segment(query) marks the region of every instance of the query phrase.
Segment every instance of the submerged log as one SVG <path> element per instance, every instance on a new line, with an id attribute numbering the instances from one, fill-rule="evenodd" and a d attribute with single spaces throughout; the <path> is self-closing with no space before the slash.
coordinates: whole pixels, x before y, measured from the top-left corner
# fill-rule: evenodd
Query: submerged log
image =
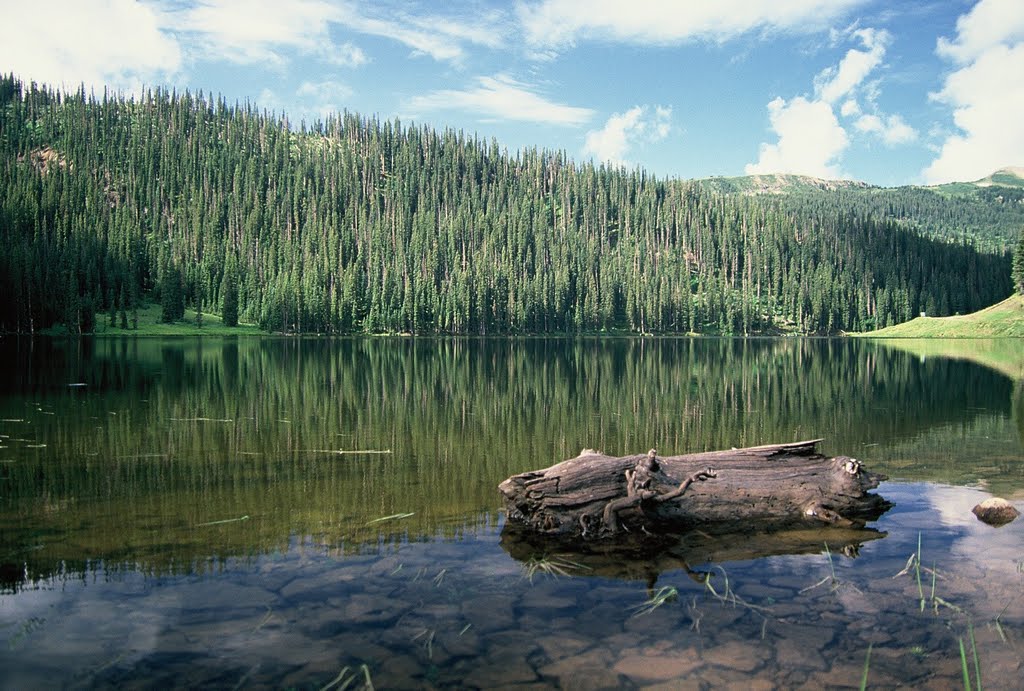
<path id="1" fill-rule="evenodd" d="M 498 487 L 506 499 L 508 519 L 544 535 L 590 540 L 627 534 L 677 533 L 691 529 L 722 533 L 811 525 L 825 525 L 856 528 L 879 517 L 892 505 L 881 497 L 868 492 L 886 477 L 866 471 L 859 461 L 845 456 L 827 457 L 817 451 L 818 440 L 664 457 L 659 457 L 654 449 L 643 455 L 612 457 L 590 450 L 548 468 L 511 476 Z"/>

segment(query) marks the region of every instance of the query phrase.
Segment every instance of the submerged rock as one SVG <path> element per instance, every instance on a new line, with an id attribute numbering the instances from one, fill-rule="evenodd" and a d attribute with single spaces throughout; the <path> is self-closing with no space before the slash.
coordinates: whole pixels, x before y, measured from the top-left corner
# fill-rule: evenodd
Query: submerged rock
<path id="1" fill-rule="evenodd" d="M 978 519 L 990 525 L 999 526 L 1009 523 L 1019 516 L 1019 511 L 1006 500 L 999 498 L 990 498 L 975 506 L 971 511 L 976 515 Z"/>

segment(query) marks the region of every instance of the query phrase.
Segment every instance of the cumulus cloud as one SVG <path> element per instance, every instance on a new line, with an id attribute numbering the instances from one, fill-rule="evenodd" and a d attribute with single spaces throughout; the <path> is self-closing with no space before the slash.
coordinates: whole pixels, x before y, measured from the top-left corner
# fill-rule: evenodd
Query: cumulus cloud
<path id="1" fill-rule="evenodd" d="M 765 143 L 761 144 L 758 162 L 745 166 L 746 174 L 793 173 L 825 178 L 841 177 L 839 158 L 849 145 L 849 139 L 845 130 L 840 124 L 829 104 L 819 100 L 810 100 L 801 96 L 788 101 L 778 97 L 768 104 L 768 112 L 772 131 L 779 137 L 775 144 Z"/>
<path id="2" fill-rule="evenodd" d="M 793 31 L 818 30 L 864 0 L 777 0 L 769 4 L 758 0 L 722 0 L 718 2 L 679 2 L 675 0 L 636 0 L 626 3 L 615 0 L 542 0 L 538 2 L 522 2 L 517 7 L 518 17 L 528 42 L 535 47 L 557 48 L 570 46 L 580 39 L 590 39 L 649 44 L 674 44 L 691 40 L 723 41 L 751 31 Z"/>
<path id="3" fill-rule="evenodd" d="M 412 98 L 406 104 L 406 109 L 416 113 L 420 112 L 457 109 L 478 113 L 487 119 L 535 122 L 564 125 L 581 125 L 590 120 L 593 114 L 591 109 L 553 102 L 535 92 L 532 86 L 518 81 L 505 74 L 477 77 L 475 87 L 461 90 L 449 89 L 439 90 Z"/>
<path id="4" fill-rule="evenodd" d="M 4 71 L 11 71 L 24 78 L 71 89 L 83 84 L 90 89 L 100 90 L 106 85 L 130 91 L 138 91 L 144 83 L 168 80 L 182 68 L 183 51 L 175 37 L 164 30 L 160 13 L 150 5 L 134 0 L 100 0 L 86 4 L 75 0 L 59 0 L 47 4 L 46 11 L 31 3 L 8 3 L 4 11 L 4 29 L 0 30 L 0 65 Z"/>
<path id="5" fill-rule="evenodd" d="M 887 31 L 868 28 L 855 30 L 852 35 L 862 42 L 864 50 L 850 49 L 837 66 L 828 68 L 820 73 L 815 81 L 816 91 L 819 97 L 829 103 L 834 103 L 851 93 L 874 70 L 882 63 L 891 36 Z"/>
<path id="6" fill-rule="evenodd" d="M 583 150 L 584 156 L 591 156 L 600 163 L 608 162 L 617 165 L 629 165 L 625 155 L 631 147 L 642 141 L 655 142 L 665 139 L 671 131 L 671 107 L 657 106 L 652 110 L 647 106 L 636 105 L 623 113 L 614 113 L 601 129 L 593 130 L 587 133 Z"/>
<path id="7" fill-rule="evenodd" d="M 787 100 L 778 97 L 767 105 L 771 129 L 778 136 L 777 143 L 761 143 L 758 162 L 749 164 L 744 168 L 748 174 L 780 173 L 796 173 L 826 178 L 841 177 L 841 158 L 851 143 L 850 133 L 836 116 L 836 106 L 842 118 L 851 119 L 854 133 L 879 137 L 888 147 L 917 140 L 917 131 L 898 114 L 886 114 L 880 110 L 877 103 L 880 94 L 879 81 L 867 79 L 883 64 L 892 36 L 885 30 L 852 27 L 844 32 L 832 31 L 833 41 L 848 37 L 858 42 L 861 47 L 848 50 L 839 63 L 820 71 L 814 79 L 814 97 L 802 96 Z"/>
<path id="8" fill-rule="evenodd" d="M 959 17 L 957 21 L 957 37 L 953 40 L 941 36 L 937 42 L 937 52 L 941 56 L 962 64 L 974 61 L 995 46 L 1018 43 L 1024 40 L 1024 8 L 1018 0 L 981 0 L 970 12 Z"/>
<path id="9" fill-rule="evenodd" d="M 912 142 L 917 139 L 917 131 L 906 123 L 900 115 L 881 116 L 876 114 L 863 114 L 854 123 L 855 129 L 860 132 L 877 134 L 885 144 L 890 146 Z"/>
<path id="10" fill-rule="evenodd" d="M 936 51 L 958 67 L 946 77 L 942 90 L 932 95 L 935 100 L 950 106 L 957 131 L 947 134 L 936 158 L 922 173 L 926 181 L 934 184 L 952 181 L 979 179 L 1006 165 L 1019 165 L 1024 159 L 1024 130 L 1019 123 L 1024 109 L 1024 3 L 1008 0 L 981 0 L 969 13 L 960 17 L 957 23 L 957 36 L 953 39 L 939 38 Z"/>

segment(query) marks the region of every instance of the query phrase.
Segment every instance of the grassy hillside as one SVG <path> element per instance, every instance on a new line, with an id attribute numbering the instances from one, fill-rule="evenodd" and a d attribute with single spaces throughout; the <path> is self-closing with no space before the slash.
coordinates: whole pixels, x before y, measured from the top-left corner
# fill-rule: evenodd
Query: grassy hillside
<path id="1" fill-rule="evenodd" d="M 941 192 L 955 194 L 962 194 L 969 193 L 977 188 L 998 187 L 1024 189 L 1024 168 L 1018 167 L 1007 167 L 996 171 L 990 175 L 972 182 L 959 182 L 933 186 L 926 188 Z"/>
<path id="2" fill-rule="evenodd" d="M 908 339 L 925 338 L 1017 338 L 1024 337 L 1024 296 L 1014 295 L 1001 302 L 982 310 L 968 315 L 945 317 L 919 317 L 907 322 L 876 331 L 852 335 L 874 338 L 904 338 Z"/>
<path id="3" fill-rule="evenodd" d="M 219 315 L 203 311 L 201 323 L 197 325 L 195 310 L 186 309 L 185 319 L 171 323 L 160 322 L 161 308 L 158 304 L 145 304 L 137 311 L 138 323 L 136 328 L 130 323 L 128 329 L 120 328 L 120 319 L 115 319 L 114 325 L 110 324 L 108 314 L 96 314 L 96 327 L 93 335 L 102 336 L 191 336 L 195 335 L 210 336 L 258 335 L 266 333 L 253 324 L 240 324 L 235 327 L 225 326 Z M 68 335 L 68 330 L 62 323 L 43 331 L 44 335 L 59 336 Z"/>

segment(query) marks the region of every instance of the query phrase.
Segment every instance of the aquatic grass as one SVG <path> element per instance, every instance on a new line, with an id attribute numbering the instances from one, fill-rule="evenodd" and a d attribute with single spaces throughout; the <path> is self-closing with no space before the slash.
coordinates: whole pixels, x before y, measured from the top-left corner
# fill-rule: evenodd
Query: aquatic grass
<path id="1" fill-rule="evenodd" d="M 270 621 L 273 616 L 273 610 L 268 604 L 266 607 L 267 611 L 266 613 L 259 623 L 252 629 L 252 633 L 256 633 L 266 625 Z"/>
<path id="2" fill-rule="evenodd" d="M 1013 598 L 1000 612 L 995 618 L 993 622 L 1000 637 L 1004 644 L 1008 644 L 1008 640 L 1002 627 L 1001 618 L 1017 598 Z"/>
<path id="3" fill-rule="evenodd" d="M 591 570 L 586 565 L 558 556 L 539 555 L 531 557 L 528 561 L 524 562 L 523 567 L 524 576 L 532 583 L 535 575 L 539 574 L 551 577 L 568 576 L 575 570 Z"/>
<path id="4" fill-rule="evenodd" d="M 244 515 L 240 517 L 207 522 L 196 524 L 192 527 L 206 527 L 250 520 L 250 515 Z"/>
<path id="5" fill-rule="evenodd" d="M 865 691 L 867 688 L 867 684 L 869 676 L 870 662 L 871 655 L 873 644 L 869 644 L 865 659 L 860 687 L 860 691 Z"/>
<path id="6" fill-rule="evenodd" d="M 663 586 L 644 602 L 638 605 L 631 607 L 635 611 L 632 617 L 640 616 L 651 613 L 666 603 L 675 602 L 678 598 L 678 592 L 676 588 L 672 586 Z"/>
<path id="7" fill-rule="evenodd" d="M 724 581 L 724 586 L 721 593 L 711 584 L 711 579 L 712 573 L 705 574 L 703 578 L 703 583 L 707 591 L 716 599 L 725 604 L 738 605 L 754 612 L 764 618 L 762 630 L 762 639 L 764 636 L 768 617 L 766 616 L 765 612 L 771 613 L 767 608 L 757 605 L 748 602 L 738 595 L 731 587 L 727 571 L 719 565 L 717 568 L 722 574 Z"/>
<path id="8" fill-rule="evenodd" d="M 817 582 L 798 591 L 798 594 L 804 594 L 828 583 L 831 583 L 831 590 L 833 593 L 841 587 L 845 587 L 863 595 L 862 591 L 851 583 L 842 581 L 838 577 L 831 551 L 827 543 L 824 543 L 826 557 L 829 567 L 829 574 Z"/>
<path id="9" fill-rule="evenodd" d="M 378 523 L 394 520 L 398 520 L 410 517 L 415 515 L 415 512 L 410 512 L 406 513 L 399 513 L 381 517 L 369 521 L 364 525 L 372 525 Z"/>
<path id="10" fill-rule="evenodd" d="M 962 636 L 958 639 L 959 643 L 959 649 L 960 653 L 963 684 L 966 691 L 971 691 L 972 687 L 971 686 L 968 666 L 965 649 Z"/>
<path id="11" fill-rule="evenodd" d="M 834 564 L 829 547 L 827 543 L 824 543 L 825 551 L 830 570 L 830 576 L 825 577 L 813 585 L 806 587 L 797 592 L 803 594 L 819 587 L 827 583 L 831 582 L 833 591 L 838 588 L 839 582 L 835 570 Z"/>
<path id="12" fill-rule="evenodd" d="M 969 623 L 968 629 L 972 652 L 975 673 L 976 690 L 981 691 L 982 689 L 982 681 L 980 663 L 974 633 L 973 625 Z"/>
<path id="13" fill-rule="evenodd" d="M 961 662 L 961 668 L 964 687 L 966 691 L 982 691 L 981 670 L 973 628 L 969 623 L 968 629 L 968 633 L 973 661 L 974 675 L 974 685 L 971 684 L 970 669 L 963 637 L 958 638 Z"/>
<path id="14" fill-rule="evenodd" d="M 328 691 L 336 686 L 339 691 L 343 691 L 359 679 L 358 671 L 362 672 L 364 682 L 363 687 L 364 691 L 374 691 L 374 688 L 368 666 L 363 663 L 358 670 L 350 674 L 350 666 L 344 667 L 334 679 L 319 690 L 322 691 Z"/>
<path id="15" fill-rule="evenodd" d="M 432 580 L 435 586 L 436 587 L 440 587 L 444 580 L 445 576 L 447 573 L 447 568 L 442 568 L 439 572 Z"/>
<path id="16" fill-rule="evenodd" d="M 437 632 L 434 629 L 426 628 L 419 633 L 412 637 L 412 641 L 415 641 L 422 637 L 426 636 L 422 645 L 426 651 L 429 659 L 432 659 L 433 655 L 433 643 Z"/>
<path id="17" fill-rule="evenodd" d="M 930 602 L 934 611 L 937 613 L 940 606 L 944 606 L 955 611 L 962 613 L 962 609 L 944 599 L 936 594 L 937 579 L 942 577 L 934 563 L 931 568 L 923 567 L 921 556 L 921 535 L 919 532 L 917 551 L 911 554 L 904 567 L 891 578 L 897 578 L 911 574 L 917 587 L 918 594 L 919 610 L 924 613 L 926 605 Z M 925 596 L 925 588 L 922 573 L 930 574 L 931 579 L 929 596 Z"/>

